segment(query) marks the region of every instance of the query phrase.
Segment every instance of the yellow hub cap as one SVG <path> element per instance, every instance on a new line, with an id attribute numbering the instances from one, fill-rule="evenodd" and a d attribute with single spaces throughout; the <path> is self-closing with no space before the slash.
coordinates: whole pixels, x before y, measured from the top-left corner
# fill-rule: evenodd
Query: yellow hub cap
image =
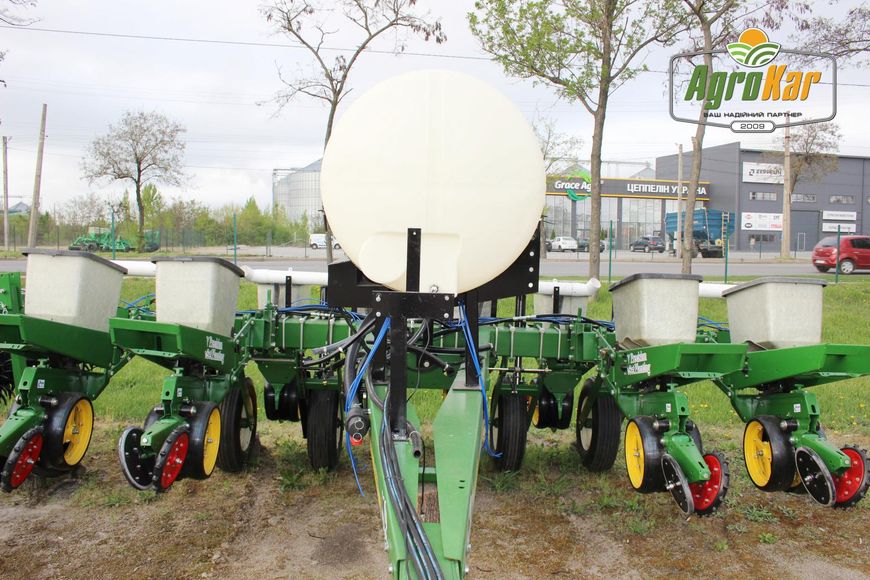
<path id="1" fill-rule="evenodd" d="M 640 489 L 642 485 L 644 477 L 644 454 L 642 438 L 639 428 L 635 422 L 631 421 L 627 426 L 625 438 L 625 456 L 628 474 L 632 486 L 636 489 Z"/>
<path id="2" fill-rule="evenodd" d="M 65 463 L 70 466 L 75 466 L 81 461 L 87 450 L 93 431 L 94 419 L 93 408 L 89 400 L 81 399 L 72 408 L 66 422 L 63 438 L 64 458 Z"/>
<path id="3" fill-rule="evenodd" d="M 539 405 L 536 404 L 532 413 L 532 424 L 537 427 L 537 426 L 539 422 Z"/>
<path id="4" fill-rule="evenodd" d="M 218 407 L 214 408 L 210 414 L 206 426 L 205 439 L 203 443 L 203 470 L 206 475 L 210 475 L 213 471 L 215 467 L 219 449 L 221 428 L 221 419 Z"/>
<path id="5" fill-rule="evenodd" d="M 772 454 L 770 442 L 764 440 L 764 427 L 759 421 L 753 420 L 748 423 L 745 430 L 743 444 L 745 461 L 750 478 L 757 486 L 762 487 L 769 483 L 772 473 Z"/>

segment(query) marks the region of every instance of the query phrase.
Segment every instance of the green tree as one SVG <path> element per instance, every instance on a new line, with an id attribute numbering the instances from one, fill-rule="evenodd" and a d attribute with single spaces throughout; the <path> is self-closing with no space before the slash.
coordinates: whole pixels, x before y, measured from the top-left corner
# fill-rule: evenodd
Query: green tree
<path id="1" fill-rule="evenodd" d="M 482 46 L 512 76 L 531 79 L 551 87 L 565 100 L 578 100 L 593 118 L 594 124 L 591 146 L 591 221 L 589 263 L 589 277 L 599 277 L 600 269 L 599 247 L 601 212 L 601 155 L 608 101 L 613 92 L 645 68 L 638 62 L 653 45 L 669 46 L 686 27 L 679 0 L 476 0 L 474 12 L 468 15 L 471 30 Z"/>

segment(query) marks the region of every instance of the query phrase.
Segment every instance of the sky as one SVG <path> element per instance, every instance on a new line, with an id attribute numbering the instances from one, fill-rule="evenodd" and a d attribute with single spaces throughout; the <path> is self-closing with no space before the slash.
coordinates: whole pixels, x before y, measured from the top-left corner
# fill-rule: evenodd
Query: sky
<path id="1" fill-rule="evenodd" d="M 288 74 L 310 67 L 306 52 L 290 47 L 152 40 L 44 32 L 40 29 L 262 43 L 289 44 L 287 39 L 275 33 L 259 12 L 259 1 L 203 0 L 135 2 L 130 0 L 39 0 L 37 6 L 21 14 L 40 19 L 26 29 L 0 28 L 0 47 L 8 52 L 0 70 L 0 132 L 9 137 L 10 205 L 22 200 L 29 204 L 33 186 L 41 104 L 48 104 L 47 126 L 41 208 L 49 210 L 90 191 L 116 200 L 128 185 L 119 183 L 90 185 L 81 179 L 80 161 L 89 143 L 129 110 L 156 110 L 187 127 L 185 169 L 189 179 L 183 187 L 159 187 L 166 196 L 198 200 L 214 208 L 228 203 L 241 204 L 252 195 L 262 207 L 271 203 L 272 169 L 303 167 L 321 156 L 327 109 L 318 101 L 301 98 L 279 110 L 272 100 L 282 86 L 276 67 Z M 434 56 L 366 53 L 350 76 L 351 91 L 338 114 L 371 85 L 401 72 L 426 68 L 445 68 L 464 72 L 490 83 L 507 95 L 530 120 L 554 119 L 559 131 L 580 136 L 585 144 L 577 157 L 588 159 L 593 120 L 580 104 L 560 100 L 550 88 L 506 76 L 500 66 L 490 61 L 468 29 L 466 15 L 473 7 L 473 0 L 419 0 L 418 9 L 440 19 L 449 40 L 440 46 L 410 36 L 405 51 Z M 695 126 L 674 122 L 669 115 L 665 70 L 673 48 L 655 50 L 645 57 L 650 70 L 620 88 L 610 100 L 602 158 L 623 163 L 605 165 L 604 175 L 623 175 L 642 169 L 645 162 L 654 163 L 655 157 L 675 153 L 678 141 L 689 151 Z M 843 134 L 840 153 L 870 156 L 870 73 L 860 69 L 840 70 L 837 120 Z M 741 140 L 748 147 L 767 147 L 773 138 L 765 135 L 738 136 L 725 129 L 708 129 L 705 146 Z M 328 45 L 339 47 L 352 45 L 353 37 L 339 32 Z M 390 52 L 395 46 L 395 36 L 377 41 L 375 48 Z M 854 2 L 840 2 L 841 10 Z"/>

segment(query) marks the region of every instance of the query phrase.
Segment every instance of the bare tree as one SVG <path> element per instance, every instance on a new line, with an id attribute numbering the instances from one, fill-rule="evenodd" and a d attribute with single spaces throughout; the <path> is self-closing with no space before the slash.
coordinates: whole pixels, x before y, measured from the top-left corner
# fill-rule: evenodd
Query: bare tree
<path id="1" fill-rule="evenodd" d="M 870 56 L 870 5 L 863 1 L 860 5 L 850 8 L 844 18 L 840 20 L 825 16 L 816 16 L 796 22 L 800 31 L 791 37 L 793 43 L 805 50 L 833 54 L 842 62 L 852 61 L 855 65 L 865 64 Z M 835 0 L 829 0 L 829 5 L 836 6 L 839 2 Z"/>
<path id="2" fill-rule="evenodd" d="M 37 21 L 37 18 L 30 18 L 22 15 L 20 11 L 21 9 L 25 10 L 36 6 L 36 0 L 0 0 L 0 22 L 12 26 L 27 26 Z M 4 60 L 6 54 L 6 50 L 0 49 L 0 63 Z M 0 84 L 5 86 L 5 82 L 0 78 Z"/>
<path id="3" fill-rule="evenodd" d="M 531 79 L 554 88 L 561 97 L 571 101 L 579 101 L 594 120 L 591 148 L 591 227 L 589 245 L 589 276 L 598 278 L 600 273 L 601 155 L 608 101 L 613 92 L 644 69 L 640 61 L 653 45 L 669 45 L 686 28 L 678 0 L 477 0 L 469 19 L 472 32 L 478 39 L 484 51 L 492 55 L 510 75 Z"/>
<path id="4" fill-rule="evenodd" d="M 792 129 L 789 140 L 791 170 L 790 174 L 790 190 L 793 192 L 798 182 L 806 183 L 819 182 L 826 175 L 838 169 L 838 157 L 834 153 L 839 150 L 839 143 L 842 137 L 838 125 L 832 122 L 798 126 Z M 765 162 L 782 163 L 785 146 L 785 137 L 781 134 L 776 143 L 777 151 L 766 151 L 762 156 Z"/>
<path id="5" fill-rule="evenodd" d="M 308 71 L 300 70 L 292 77 L 285 76 L 279 67 L 279 79 L 288 87 L 276 96 L 277 104 L 282 107 L 300 95 L 317 99 L 326 103 L 329 108 L 324 139 L 324 149 L 329 141 L 338 107 L 351 89 L 348 84 L 349 75 L 362 54 L 377 39 L 389 31 L 395 32 L 396 52 L 404 50 L 404 40 L 399 34 L 404 31 L 441 44 L 446 38 L 439 20 L 432 20 L 426 15 L 418 15 L 415 11 L 417 0 L 339 0 L 328 2 L 313 0 L 277 0 L 261 9 L 267 21 L 273 23 L 277 31 L 302 45 L 309 54 L 311 65 Z M 343 33 L 342 42 L 351 42 L 352 48 L 329 58 L 328 53 L 338 50 L 327 45 L 328 40 L 339 31 Z M 331 231 L 325 216 L 327 261 L 331 263 L 333 247 Z M 346 35 L 355 32 L 354 40 L 348 41 Z"/>
<path id="6" fill-rule="evenodd" d="M 149 183 L 162 183 L 170 185 L 181 185 L 186 177 L 181 166 L 186 145 L 181 137 L 185 130 L 181 125 L 156 112 L 126 112 L 117 125 L 110 125 L 108 133 L 95 139 L 91 144 L 82 165 L 83 176 L 92 184 L 99 181 L 127 181 L 133 183 L 138 211 L 138 235 L 137 246 L 141 252 L 144 248 L 144 227 L 146 212 L 143 196 L 143 187 Z"/>
<path id="7" fill-rule="evenodd" d="M 547 174 L 559 173 L 579 163 L 579 152 L 583 144 L 583 140 L 575 135 L 559 132 L 556 127 L 555 121 L 551 119 L 542 119 L 534 124 L 534 130 L 539 140 L 543 155 Z"/>

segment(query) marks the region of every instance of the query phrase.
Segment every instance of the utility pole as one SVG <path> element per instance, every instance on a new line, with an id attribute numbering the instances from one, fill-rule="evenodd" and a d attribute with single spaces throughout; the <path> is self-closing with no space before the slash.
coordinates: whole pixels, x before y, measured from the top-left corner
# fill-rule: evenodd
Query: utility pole
<path id="1" fill-rule="evenodd" d="M 674 241 L 675 255 L 677 258 L 681 257 L 682 219 L 683 206 L 682 201 L 683 177 L 683 148 L 682 144 L 678 144 L 678 179 L 677 202 L 677 222 Z"/>
<path id="2" fill-rule="evenodd" d="M 36 247 L 39 206 L 39 201 L 43 159 L 46 122 L 47 108 L 47 104 L 43 104 L 41 121 L 40 134 L 37 155 L 37 159 L 32 203 L 30 214 L 28 238 L 28 247 Z"/>
<path id="3" fill-rule="evenodd" d="M 783 211 L 780 258 L 788 258 L 790 255 L 790 217 L 791 192 L 792 186 L 791 182 L 790 141 L 790 126 L 787 116 L 784 138 L 784 165 L 783 188 Z"/>
<path id="4" fill-rule="evenodd" d="M 7 152 L 8 138 L 4 135 L 2 138 L 2 153 L 3 175 L 3 219 L 4 241 L 4 251 L 9 252 L 9 236 L 8 207 L 8 171 Z"/>

